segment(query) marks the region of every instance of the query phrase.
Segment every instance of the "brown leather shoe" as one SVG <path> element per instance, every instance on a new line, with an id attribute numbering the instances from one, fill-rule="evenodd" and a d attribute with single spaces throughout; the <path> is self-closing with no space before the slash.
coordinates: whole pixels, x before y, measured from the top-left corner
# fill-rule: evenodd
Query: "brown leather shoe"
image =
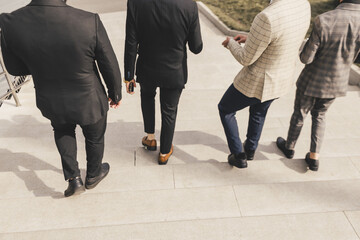
<path id="1" fill-rule="evenodd" d="M 161 153 L 159 153 L 158 162 L 159 165 L 166 165 L 170 156 L 172 155 L 173 151 L 173 144 L 172 146 L 169 153 L 168 153 L 164 156 L 161 155 Z"/>
<path id="2" fill-rule="evenodd" d="M 156 151 L 157 149 L 157 143 L 155 139 L 151 140 L 146 139 L 149 137 L 146 136 L 145 137 L 144 136 L 142 140 L 142 144 L 145 148 L 146 149 L 152 151 Z"/>

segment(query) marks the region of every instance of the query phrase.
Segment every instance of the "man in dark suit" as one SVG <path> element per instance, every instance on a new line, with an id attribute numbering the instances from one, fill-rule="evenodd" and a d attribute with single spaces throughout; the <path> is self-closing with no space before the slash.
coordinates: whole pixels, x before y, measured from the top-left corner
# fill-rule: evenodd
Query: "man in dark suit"
<path id="1" fill-rule="evenodd" d="M 109 170 L 109 163 L 102 163 L 104 148 L 104 139 L 109 96 L 110 106 L 114 108 L 120 106 L 121 94 L 121 75 L 118 63 L 104 27 L 98 15 L 70 7 L 60 0 L 33 0 L 30 4 L 10 14 L 6 14 L 1 17 L 0 26 L 2 30 L 1 44 L 5 65 L 9 73 L 13 75 L 33 75 L 36 94 L 36 103 L 43 115 L 50 120 L 54 130 L 55 141 L 61 157 L 64 175 L 68 182 L 68 189 L 63 193 L 66 197 L 83 192 L 84 188 L 76 158 L 77 153 L 75 133 L 76 124 L 81 126 L 85 137 L 87 158 L 87 172 L 85 184 L 85 188 L 90 189 L 95 187 L 107 174 Z M 101 81 L 97 66 L 98 65 L 108 90 L 108 97 Z"/>
<path id="2" fill-rule="evenodd" d="M 157 146 L 154 134 L 155 130 L 155 98 L 157 86 L 160 88 L 160 98 L 162 121 L 160 141 L 160 151 L 158 161 L 159 164 L 166 164 L 173 151 L 172 141 L 174 133 L 178 102 L 182 91 L 187 81 L 187 60 L 186 43 L 191 51 L 196 54 L 200 53 L 203 47 L 201 36 L 197 4 L 191 0 L 128 0 L 126 27 L 125 60 L 125 81 L 127 84 L 127 91 L 130 92 L 128 87 L 131 81 L 135 85 L 134 74 L 136 57 L 138 56 L 136 67 L 136 73 L 137 77 L 136 82 L 140 83 L 141 93 L 141 104 L 146 135 L 142 140 L 142 144 L 149 150 L 156 150 Z"/>
<path id="3" fill-rule="evenodd" d="M 297 88 L 294 109 L 290 122 L 287 139 L 280 137 L 277 140 L 277 145 L 287 158 L 292 158 L 294 154 L 294 148 L 301 131 L 306 116 L 310 111 L 312 116 L 312 123 L 310 152 L 306 154 L 305 160 L 310 170 L 317 171 L 319 167 L 319 155 L 325 131 L 325 116 L 327 111 L 330 107 L 337 97 L 345 96 L 348 88 L 348 84 L 351 66 L 360 52 L 360 0 L 340 0 L 340 5 L 335 9 L 322 14 L 316 17 L 314 21 L 314 26 L 310 37 L 300 55 L 301 61 L 306 64 L 297 81 Z"/>

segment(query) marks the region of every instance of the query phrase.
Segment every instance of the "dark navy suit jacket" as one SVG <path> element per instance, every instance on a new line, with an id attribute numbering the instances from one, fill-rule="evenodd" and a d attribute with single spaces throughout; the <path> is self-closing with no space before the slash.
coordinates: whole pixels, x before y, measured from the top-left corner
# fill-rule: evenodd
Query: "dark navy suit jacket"
<path id="1" fill-rule="evenodd" d="M 95 123 L 103 117 L 108 110 L 108 97 L 118 103 L 121 99 L 121 75 L 118 63 L 105 29 L 98 15 L 70 7 L 60 0 L 33 0 L 30 4 L 9 14 L 1 14 L 0 26 L 2 30 L 1 45 L 5 65 L 9 73 L 13 75 L 32 75 L 36 92 L 36 102 L 43 115 L 56 123 L 73 123 L 83 125 L 87 125 Z M 100 78 L 96 62 L 106 84 L 108 91 L 107 95 Z"/>
<path id="2" fill-rule="evenodd" d="M 171 88 L 183 88 L 187 80 L 187 54 L 186 45 L 188 44 L 190 51 L 196 54 L 201 52 L 203 46 L 200 29 L 197 4 L 191 0 L 128 0 L 126 27 L 125 58 L 125 79 L 130 80 L 134 78 L 135 66 L 136 59 L 138 54 L 136 66 L 137 81 L 144 84 L 148 83 L 155 84 L 160 87 Z"/>

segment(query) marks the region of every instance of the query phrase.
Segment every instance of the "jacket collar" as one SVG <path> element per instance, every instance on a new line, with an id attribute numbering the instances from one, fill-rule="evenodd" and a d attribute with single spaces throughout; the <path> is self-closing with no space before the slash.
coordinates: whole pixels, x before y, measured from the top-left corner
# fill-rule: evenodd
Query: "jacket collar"
<path id="1" fill-rule="evenodd" d="M 60 0 L 32 0 L 28 6 L 49 6 L 64 7 L 68 6 L 64 1 Z"/>
<path id="2" fill-rule="evenodd" d="M 360 0 L 343 0 L 342 4 L 343 3 L 349 3 L 360 4 Z"/>
<path id="3" fill-rule="evenodd" d="M 356 11 L 360 11 L 360 4 L 356 2 L 357 3 L 342 2 L 344 3 L 339 4 L 337 7 L 337 9 L 351 10 Z"/>

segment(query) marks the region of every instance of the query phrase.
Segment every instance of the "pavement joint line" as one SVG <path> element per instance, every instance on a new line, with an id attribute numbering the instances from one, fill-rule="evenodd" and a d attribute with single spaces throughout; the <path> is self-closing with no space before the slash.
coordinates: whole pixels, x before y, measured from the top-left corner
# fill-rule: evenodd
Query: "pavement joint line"
<path id="1" fill-rule="evenodd" d="M 178 189 L 176 187 L 175 172 L 174 169 L 174 165 L 171 166 L 173 175 L 173 181 L 174 189 Z"/>
<path id="2" fill-rule="evenodd" d="M 175 191 L 190 190 L 203 189 L 230 188 L 234 189 L 234 187 L 252 186 L 257 185 L 273 185 L 301 183 L 306 184 L 324 182 L 337 182 L 355 180 L 360 180 L 360 177 L 356 178 L 343 179 L 327 180 L 305 181 L 283 182 L 261 183 L 251 183 L 239 184 L 227 185 L 205 186 L 188 187 L 176 188 L 168 188 L 154 189 L 132 190 L 117 191 L 111 190 L 112 191 L 91 192 L 87 191 L 79 196 L 75 196 L 76 198 L 83 197 L 83 198 L 89 195 L 118 194 L 124 193 L 143 192 L 151 192 L 155 191 L 159 192 L 164 191 L 170 191 L 168 190 Z M 0 198 L 0 202 L 4 200 L 29 199 L 56 199 L 54 200 L 65 199 L 62 197 L 58 197 L 58 195 L 50 195 L 48 196 L 31 196 L 8 198 Z M 346 209 L 343 211 L 360 211 L 360 209 Z M 257 216 L 270 216 L 268 215 L 254 215 Z M 277 215 L 285 215 L 283 214 L 274 214 Z M 293 214 L 300 214 L 298 213 L 290 213 Z M 312 213 L 318 213 L 317 211 Z M 330 212 L 334 212 L 334 211 L 327 211 Z M 61 193 L 63 192 L 58 192 Z M 335 211 L 336 212 L 340 211 Z"/>
<path id="3" fill-rule="evenodd" d="M 175 188 L 175 190 L 190 189 L 204 189 L 208 188 L 225 187 L 230 187 L 228 186 L 237 187 L 249 186 L 258 185 L 265 185 L 284 184 L 294 184 L 301 183 L 308 184 L 313 183 L 326 182 L 345 181 L 356 180 L 360 180 L 360 175 L 359 177 L 355 177 L 343 179 L 325 179 L 313 181 L 298 181 L 300 180 L 294 181 L 285 180 L 282 182 L 278 182 L 250 183 L 239 184 L 227 185 L 222 184 L 213 186 L 205 186 L 185 187 L 179 187 Z M 132 191 L 128 191 L 126 192 L 130 192 Z M 147 190 L 142 190 L 145 191 Z"/>
<path id="4" fill-rule="evenodd" d="M 103 225 L 91 226 L 87 226 L 72 228 L 58 228 L 38 230 L 34 231 L 12 232 L 0 232 L 0 236 L 3 235 L 17 234 L 28 233 L 35 233 L 56 231 L 69 230 L 73 229 L 74 230 L 78 229 L 99 228 L 105 228 L 121 226 L 145 225 L 155 224 L 172 223 L 192 222 L 195 221 L 208 221 L 219 220 L 242 219 L 252 218 L 269 217 L 274 217 L 291 216 L 302 215 L 321 214 L 342 213 L 345 211 L 326 211 L 324 212 L 310 212 L 282 214 L 262 215 L 243 216 L 237 217 L 223 217 L 219 218 L 213 217 L 199 219 L 199 218 L 190 219 L 174 220 L 159 221 L 139 222 L 125 223 L 113 224 Z M 359 239 L 360 239 L 360 238 L 356 232 L 355 232 Z"/>
<path id="5" fill-rule="evenodd" d="M 237 203 L 238 208 L 240 216 L 241 217 L 243 217 L 243 215 L 241 211 L 240 205 L 237 197 L 236 194 L 235 190 L 234 185 L 232 185 L 232 189 L 234 194 L 235 199 Z"/>
<path id="6" fill-rule="evenodd" d="M 347 220 L 351 226 L 358 238 L 359 239 L 360 239 L 360 235 L 358 233 L 350 220 L 345 211 L 342 211 Z"/>
<path id="7" fill-rule="evenodd" d="M 350 156 L 349 158 L 350 160 L 355 169 L 360 173 L 360 169 L 356 166 L 352 158 Z"/>

